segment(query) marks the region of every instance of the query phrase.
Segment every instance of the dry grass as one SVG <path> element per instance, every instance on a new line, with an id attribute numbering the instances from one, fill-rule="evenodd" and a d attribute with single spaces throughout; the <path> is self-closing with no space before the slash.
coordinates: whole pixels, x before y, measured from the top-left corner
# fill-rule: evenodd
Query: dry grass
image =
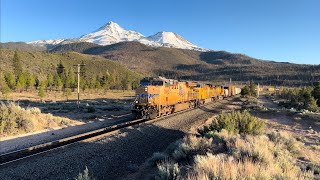
<path id="1" fill-rule="evenodd" d="M 158 164 L 158 172 L 157 177 L 177 177 L 181 179 L 312 179 L 313 175 L 312 172 L 306 171 L 301 171 L 299 166 L 296 163 L 295 155 L 289 152 L 284 142 L 276 143 L 272 141 L 265 135 L 253 136 L 249 135 L 245 136 L 233 135 L 224 130 L 217 134 L 217 136 L 224 140 L 226 151 L 218 153 L 214 150 L 220 143 L 214 143 L 213 138 L 205 138 L 193 136 L 186 137 L 180 145 L 176 149 L 169 159 Z M 193 159 L 191 166 L 185 166 L 191 162 L 187 160 L 191 158 Z M 183 169 L 187 169 L 186 171 L 182 172 Z"/>
<path id="2" fill-rule="evenodd" d="M 180 140 L 168 147 L 165 154 L 161 153 L 161 157 L 167 157 L 163 160 L 157 158 L 158 166 L 158 172 L 155 178 L 164 177 L 159 179 L 238 179 L 313 179 L 317 173 L 317 168 L 302 168 L 298 161 L 298 157 L 300 157 L 303 144 L 295 139 L 289 134 L 285 132 L 274 132 L 245 134 L 247 133 L 237 134 L 232 127 L 231 130 L 222 129 L 219 131 L 208 131 L 199 136 L 189 135 Z M 253 132 L 256 130 L 253 128 Z"/>

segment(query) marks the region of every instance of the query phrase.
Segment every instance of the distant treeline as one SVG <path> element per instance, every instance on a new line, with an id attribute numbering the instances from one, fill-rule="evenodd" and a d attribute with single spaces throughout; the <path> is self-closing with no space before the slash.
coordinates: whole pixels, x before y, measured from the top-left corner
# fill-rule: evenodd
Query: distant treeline
<path id="1" fill-rule="evenodd" d="M 0 72 L 0 89 L 3 95 L 7 95 L 12 91 L 23 92 L 21 91 L 37 90 L 41 91 L 45 90 L 49 91 L 53 90 L 58 91 L 74 91 L 77 87 L 77 75 L 75 71 L 76 67 L 66 67 L 60 60 L 60 62 L 53 72 L 48 72 L 46 76 L 41 78 L 37 75 L 23 70 L 21 61 L 17 52 L 16 51 L 12 59 L 13 72 Z M 80 73 L 80 87 L 82 90 L 91 89 L 117 89 L 128 90 L 136 88 L 139 84 L 137 79 L 130 77 L 130 74 L 126 72 L 121 72 L 114 70 L 110 72 L 106 69 L 105 73 L 96 75 L 88 72 L 86 66 L 82 66 Z M 42 93 L 39 92 L 40 97 Z"/>
<path id="2" fill-rule="evenodd" d="M 279 98 L 288 100 L 286 101 L 288 102 L 281 102 L 280 106 L 281 105 L 282 105 L 288 108 L 292 108 L 291 107 L 299 109 L 306 109 L 310 111 L 316 112 L 320 110 L 319 108 L 320 106 L 320 82 L 318 82 L 312 87 L 295 88 L 291 89 L 283 89 L 278 95 Z"/>

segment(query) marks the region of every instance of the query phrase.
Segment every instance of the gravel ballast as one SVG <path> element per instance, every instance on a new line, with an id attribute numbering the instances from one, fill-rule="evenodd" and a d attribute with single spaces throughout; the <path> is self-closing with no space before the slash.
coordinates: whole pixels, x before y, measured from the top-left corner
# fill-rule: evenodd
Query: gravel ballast
<path id="1" fill-rule="evenodd" d="M 75 144 L 24 160 L 20 162 L 10 164 L 5 167 L 1 167 L 0 172 L 0 179 L 73 179 L 87 167 L 90 175 L 96 179 L 120 179 L 138 170 L 139 166 L 146 161 L 147 158 L 151 157 L 154 152 L 162 151 L 171 143 L 184 136 L 193 125 L 204 123 L 207 118 L 217 112 L 221 111 L 228 102 L 224 99 L 223 101 L 212 104 L 184 113 L 175 115 L 155 122 L 124 129 L 112 135 L 107 136 L 88 142 L 82 142 Z"/>

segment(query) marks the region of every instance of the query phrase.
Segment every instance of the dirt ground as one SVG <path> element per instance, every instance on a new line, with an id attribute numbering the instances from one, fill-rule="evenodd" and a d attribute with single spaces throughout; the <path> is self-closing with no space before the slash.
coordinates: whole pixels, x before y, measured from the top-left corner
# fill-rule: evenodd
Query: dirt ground
<path id="1" fill-rule="evenodd" d="M 89 91 L 81 92 L 80 97 L 80 104 L 78 109 L 77 100 L 77 93 L 73 92 L 71 96 L 66 99 L 62 92 L 47 91 L 45 96 L 44 101 L 41 102 L 36 92 L 26 92 L 20 93 L 14 92 L 10 94 L 9 100 L 12 100 L 22 107 L 36 107 L 40 109 L 44 113 L 49 113 L 55 116 L 63 117 L 68 118 L 72 120 L 80 121 L 85 123 L 95 121 L 99 121 L 99 119 L 104 119 L 110 117 L 122 115 L 130 112 L 131 107 L 134 100 L 134 91 L 111 90 L 105 91 L 93 91 Z"/>
<path id="2" fill-rule="evenodd" d="M 284 109 L 271 101 L 264 96 L 260 96 L 258 100 L 258 104 L 263 107 L 272 109 L 273 110 L 259 111 L 252 111 L 252 114 L 265 121 L 267 125 L 267 130 L 272 131 L 279 131 L 284 132 L 291 136 L 295 137 L 296 139 L 304 144 L 303 148 L 301 150 L 301 157 L 298 158 L 302 161 L 311 162 L 318 164 L 320 164 L 320 115 L 314 114 L 315 115 L 300 114 L 295 112 L 291 112 Z"/>

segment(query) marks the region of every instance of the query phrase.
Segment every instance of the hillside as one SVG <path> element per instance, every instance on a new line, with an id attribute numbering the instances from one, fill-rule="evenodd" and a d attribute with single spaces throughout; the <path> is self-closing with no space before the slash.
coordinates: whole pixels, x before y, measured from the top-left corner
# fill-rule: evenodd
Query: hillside
<path id="1" fill-rule="evenodd" d="M 43 51 L 47 50 L 47 48 L 43 46 L 40 46 L 28 44 L 24 42 L 9 42 L 5 43 L 0 43 L 0 47 L 2 48 L 11 49 L 15 49 L 23 51 Z"/>
<path id="2" fill-rule="evenodd" d="M 105 75 L 107 71 L 111 74 L 114 74 L 116 79 L 120 81 L 122 78 L 129 77 L 133 81 L 138 81 L 141 77 L 141 75 L 128 69 L 124 66 L 118 63 L 104 58 L 99 56 L 88 55 L 82 54 L 76 52 L 58 53 L 37 52 L 33 52 L 21 51 L 17 50 L 18 55 L 22 65 L 23 70 L 35 75 L 40 79 L 45 79 L 48 73 L 54 74 L 57 70 L 57 65 L 61 62 L 67 70 L 73 67 L 73 65 L 82 63 L 86 64 L 85 69 L 88 77 L 93 77 Z M 13 71 L 12 61 L 15 51 L 10 49 L 0 49 L 1 56 L 0 59 L 0 71 L 5 73 Z"/>
<path id="3" fill-rule="evenodd" d="M 231 78 L 235 81 L 246 81 L 253 80 L 263 84 L 282 85 L 304 85 L 314 81 L 320 81 L 320 65 L 304 65 L 260 60 L 241 54 L 236 54 L 224 51 L 211 51 L 203 52 L 173 48 L 157 47 L 152 47 L 136 42 L 123 42 L 106 46 L 95 45 L 90 43 L 77 43 L 57 46 L 52 52 L 65 52 L 74 51 L 87 54 L 98 55 L 121 63 L 133 70 L 144 74 L 153 75 L 161 75 L 172 78 L 213 81 L 227 81 Z"/>

